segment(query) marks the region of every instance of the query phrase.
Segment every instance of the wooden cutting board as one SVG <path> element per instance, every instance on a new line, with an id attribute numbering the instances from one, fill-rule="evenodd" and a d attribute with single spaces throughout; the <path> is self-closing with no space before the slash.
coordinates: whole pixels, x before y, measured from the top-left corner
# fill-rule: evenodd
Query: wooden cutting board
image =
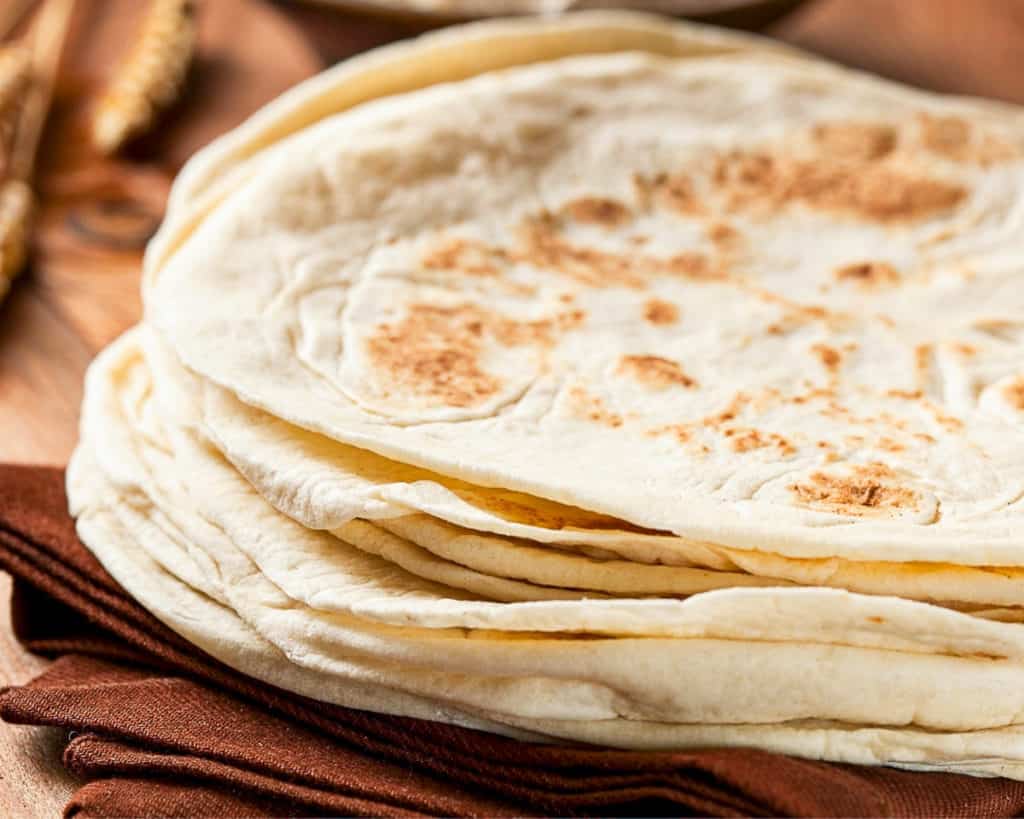
<path id="1" fill-rule="evenodd" d="M 143 245 L 158 223 L 171 179 L 188 155 L 288 87 L 334 61 L 371 46 L 418 32 L 415 23 L 345 16 L 325 10 L 254 0 L 200 0 L 201 49 L 185 98 L 162 122 L 155 136 L 132 148 L 129 157 L 110 160 L 95 156 L 84 139 L 90 100 L 110 73 L 144 6 L 137 0 L 78 0 L 70 47 L 64 57 L 54 114 L 42 149 L 38 189 L 42 200 L 31 269 L 0 307 L 0 461 L 64 464 L 74 445 L 83 372 L 94 354 L 139 317 L 138 273 Z M 1024 72 L 1018 69 L 1024 46 L 1024 1 L 1006 0 L 810 0 L 773 27 L 772 34 L 854 65 L 938 90 L 977 94 L 1024 102 Z M 76 784 L 59 766 L 63 738 L 56 732 L 0 725 L 0 816 L 57 816 Z M 11 637 L 7 608 L 9 581 L 0 575 L 0 685 L 23 682 L 44 668 L 45 662 L 22 651 Z"/>

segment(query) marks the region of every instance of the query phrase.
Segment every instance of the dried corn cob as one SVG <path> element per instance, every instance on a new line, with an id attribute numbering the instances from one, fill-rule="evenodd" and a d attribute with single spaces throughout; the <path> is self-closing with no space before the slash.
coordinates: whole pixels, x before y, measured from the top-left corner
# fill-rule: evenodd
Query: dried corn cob
<path id="1" fill-rule="evenodd" d="M 32 207 L 32 192 L 27 184 L 18 180 L 10 180 L 0 188 L 0 300 L 4 296 L 24 263 L 27 252 L 29 225 Z"/>
<path id="2" fill-rule="evenodd" d="M 30 77 L 31 55 L 26 49 L 18 46 L 0 47 L 0 179 L 4 179 L 9 170 L 10 158 L 13 151 L 17 122 L 21 114 Z"/>
<path id="3" fill-rule="evenodd" d="M 191 0 L 151 0 L 151 5 L 134 48 L 117 72 L 98 104 L 93 117 L 92 140 L 103 153 L 113 153 L 129 139 L 146 131 L 159 111 L 172 103 L 180 92 L 192 55 L 195 42 L 194 8 Z"/>

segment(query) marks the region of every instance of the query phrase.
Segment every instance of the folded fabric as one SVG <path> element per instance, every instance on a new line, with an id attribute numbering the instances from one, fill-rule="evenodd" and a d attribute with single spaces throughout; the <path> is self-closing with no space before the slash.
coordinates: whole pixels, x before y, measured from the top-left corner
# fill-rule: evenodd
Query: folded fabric
<path id="1" fill-rule="evenodd" d="M 29 650 L 60 657 L 42 676 L 25 686 L 7 688 L 0 697 L 0 716 L 11 722 L 59 726 L 73 733 L 63 759 L 68 769 L 90 782 L 74 795 L 66 811 L 73 816 L 298 815 L 383 815 L 634 814 L 767 815 L 1012 816 L 1024 811 L 1024 782 L 818 763 L 749 750 L 649 753 L 523 743 L 452 726 L 338 708 L 274 689 L 224 667 L 162 625 L 125 594 L 79 542 L 66 511 L 62 470 L 2 465 L 0 469 L 0 567 L 16 578 L 11 613 L 17 637 Z"/>

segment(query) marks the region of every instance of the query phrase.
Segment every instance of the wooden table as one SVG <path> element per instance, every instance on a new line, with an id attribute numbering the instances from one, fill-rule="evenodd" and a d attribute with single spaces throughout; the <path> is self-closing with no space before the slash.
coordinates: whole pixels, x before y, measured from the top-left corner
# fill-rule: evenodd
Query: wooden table
<path id="1" fill-rule="evenodd" d="M 64 464 L 74 445 L 83 371 L 98 350 L 138 319 L 138 269 L 142 245 L 158 221 L 171 177 L 188 154 L 284 89 L 330 62 L 373 44 L 415 33 L 415 25 L 347 18 L 336 13 L 270 5 L 260 0 L 206 0 L 201 9 L 202 51 L 188 94 L 157 136 L 134 148 L 128 160 L 102 160 L 89 153 L 83 140 L 88 98 L 111 69 L 111 56 L 126 39 L 142 6 L 134 0 L 79 0 L 71 43 L 62 68 L 56 109 L 42 153 L 39 187 L 42 202 L 31 273 L 18 283 L 0 310 L 0 461 Z M 1024 0 L 811 0 L 771 28 L 771 34 L 848 63 L 937 90 L 985 95 L 1024 103 Z M 76 784 L 59 765 L 63 739 L 60 732 L 0 725 L 0 816 L 57 816 Z M 9 579 L 0 575 L 0 685 L 23 682 L 39 672 L 46 662 L 21 650 L 11 636 L 7 606 Z"/>

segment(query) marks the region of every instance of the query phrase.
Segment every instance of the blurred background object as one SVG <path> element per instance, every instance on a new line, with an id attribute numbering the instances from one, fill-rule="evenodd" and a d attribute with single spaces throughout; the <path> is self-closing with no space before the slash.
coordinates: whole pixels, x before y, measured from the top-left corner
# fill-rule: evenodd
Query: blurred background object
<path id="1" fill-rule="evenodd" d="M 49 0 L 36 15 L 30 32 L 21 39 L 28 39 L 28 47 L 18 42 L 5 46 L 0 54 L 0 149 L 3 153 L 0 187 L 0 300 L 25 264 L 33 210 L 32 176 L 40 138 L 49 109 L 74 0 Z M 18 25 L 27 5 L 22 3 L 9 7 L 12 13 L 6 23 L 13 29 Z M 9 35 L 10 31 L 0 31 L 0 37 Z"/>
<path id="2" fill-rule="evenodd" d="M 126 57 L 119 66 L 97 104 L 93 114 L 93 141 L 102 153 L 113 153 L 129 140 L 146 132 L 154 123 L 159 113 L 173 103 L 182 89 L 195 47 L 195 9 L 192 0 L 153 0 L 142 21 Z"/>
<path id="3" fill-rule="evenodd" d="M 555 14 L 569 11 L 622 8 L 698 18 L 726 25 L 749 27 L 763 25 L 787 12 L 805 0 L 293 0 L 349 13 L 380 16 L 394 20 L 417 21 L 437 25 L 479 17 L 532 13 L 539 14 Z"/>

